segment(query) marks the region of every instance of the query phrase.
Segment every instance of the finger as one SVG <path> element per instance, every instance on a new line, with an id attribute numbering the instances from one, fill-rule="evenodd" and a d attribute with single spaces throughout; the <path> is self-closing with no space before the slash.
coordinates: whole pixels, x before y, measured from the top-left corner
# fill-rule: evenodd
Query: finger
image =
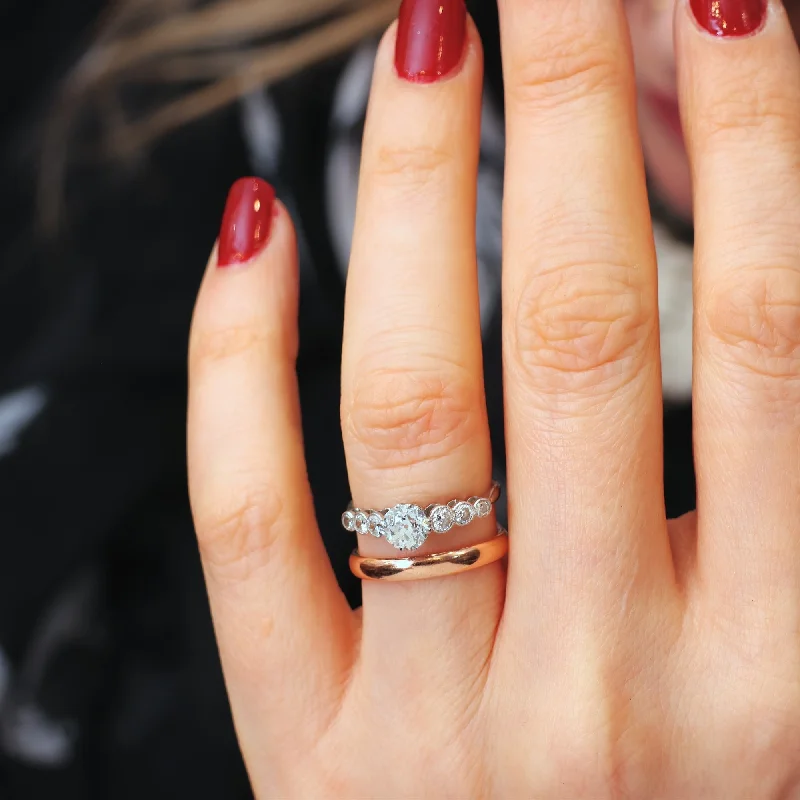
<path id="1" fill-rule="evenodd" d="M 401 11 L 400 33 L 393 27 L 380 45 L 362 153 L 362 170 L 355 235 L 349 273 L 343 367 L 343 432 L 353 498 L 357 507 L 382 509 L 401 503 L 431 504 L 484 495 L 491 485 L 491 453 L 483 386 L 475 239 L 476 181 L 479 146 L 482 68 L 479 43 L 473 25 L 464 26 L 466 13 L 462 1 L 409 0 Z M 375 673 L 385 676 L 406 669 L 397 652 L 414 653 L 416 659 L 449 659 L 468 670 L 478 653 L 473 632 L 488 644 L 500 609 L 502 565 L 496 564 L 466 575 L 404 585 L 364 584 L 364 656 L 381 661 Z M 428 539 L 418 553 L 443 551 L 491 539 L 497 530 L 490 517 Z M 440 48 L 451 69 L 441 80 L 420 83 L 416 59 L 426 58 L 420 39 Z M 390 557 L 402 555 L 385 541 L 363 536 L 358 541 L 363 555 Z M 444 24 L 441 38 L 433 33 L 441 5 Z M 473 624 L 469 633 L 463 622 L 468 615 Z"/>
<path id="2" fill-rule="evenodd" d="M 696 240 L 695 271 L 695 445 L 698 473 L 699 549 L 698 565 L 723 610 L 739 615 L 743 606 L 762 614 L 763 602 L 777 601 L 797 628 L 800 550 L 796 520 L 800 519 L 800 191 L 800 58 L 788 18 L 778 2 L 764 8 L 756 2 L 719 4 L 715 16 L 698 0 L 699 19 L 720 35 L 712 35 L 693 17 L 690 5 L 681 3 L 677 15 L 681 97 L 694 176 Z"/>
<path id="3" fill-rule="evenodd" d="M 237 182 L 230 194 L 218 250 L 219 260 L 213 255 L 199 295 L 191 334 L 189 417 L 189 468 L 192 505 L 219 645 L 237 727 L 248 765 L 264 764 L 264 748 L 302 748 L 319 733 L 335 703 L 353 652 L 352 616 L 338 588 L 318 532 L 305 471 L 294 363 L 297 347 L 296 319 L 298 286 L 294 233 L 286 211 L 276 203 L 271 188 L 255 178 Z"/>
<path id="4" fill-rule="evenodd" d="M 539 642 L 557 642 L 578 620 L 602 636 L 608 625 L 630 624 L 646 611 L 641 595 L 660 590 L 674 581 L 663 503 L 662 416 L 655 257 L 638 133 L 631 56 L 622 4 L 613 0 L 502 0 L 500 7 L 505 70 L 508 141 L 504 236 L 505 375 L 512 541 L 506 620 L 516 619 Z M 623 618 L 617 613 L 621 603 L 635 611 Z"/>

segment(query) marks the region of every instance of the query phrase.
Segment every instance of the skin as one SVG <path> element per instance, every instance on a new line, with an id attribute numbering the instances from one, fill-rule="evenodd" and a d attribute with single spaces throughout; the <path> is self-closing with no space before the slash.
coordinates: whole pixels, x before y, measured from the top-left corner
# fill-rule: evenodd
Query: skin
<path id="1" fill-rule="evenodd" d="M 626 9 L 634 55 L 640 137 L 650 180 L 661 198 L 676 216 L 692 221 L 692 190 L 690 161 L 681 125 L 677 80 L 678 74 L 674 41 L 674 0 L 625 0 Z M 800 28 L 800 0 L 787 0 L 784 4 L 796 36 Z"/>
<path id="2" fill-rule="evenodd" d="M 465 575 L 411 584 L 365 583 L 362 611 L 351 613 L 337 586 L 318 532 L 305 470 L 295 376 L 298 278 L 293 226 L 281 206 L 267 247 L 247 265 L 219 271 L 213 254 L 197 303 L 190 350 L 189 466 L 192 502 L 218 640 L 241 746 L 257 797 L 407 798 L 800 798 L 800 85 L 800 59 L 788 17 L 775 3 L 761 32 L 736 41 L 715 39 L 699 29 L 683 0 L 674 9 L 677 90 L 685 123 L 686 162 L 675 145 L 674 164 L 691 164 L 693 198 L 677 175 L 669 197 L 693 206 L 696 234 L 694 433 L 698 480 L 698 513 L 668 524 L 664 512 L 656 269 L 637 134 L 637 93 L 623 11 L 612 0 L 500 0 L 501 32 L 506 72 L 507 164 L 504 228 L 504 348 L 511 552 L 508 560 Z M 362 179 L 348 290 L 343 369 L 342 423 L 354 501 L 368 507 L 475 495 L 489 486 L 491 466 L 482 377 L 473 225 L 482 73 L 480 42 L 472 26 L 467 53 L 458 74 L 428 87 L 406 83 L 393 71 L 394 26 L 380 46 L 363 151 Z M 494 532 L 487 521 L 461 530 L 462 541 L 485 541 Z M 392 555 L 385 542 L 364 538 L 364 555 Z M 645 151 L 659 144 L 645 133 Z"/>

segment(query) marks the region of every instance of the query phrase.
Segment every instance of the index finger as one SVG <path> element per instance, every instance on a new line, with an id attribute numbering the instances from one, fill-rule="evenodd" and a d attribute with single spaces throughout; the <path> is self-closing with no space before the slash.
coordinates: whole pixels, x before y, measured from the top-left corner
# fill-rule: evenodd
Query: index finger
<path id="1" fill-rule="evenodd" d="M 218 641 L 240 743 L 251 769 L 265 762 L 264 752 L 285 752 L 285 748 L 315 741 L 336 703 L 354 651 L 354 618 L 337 584 L 317 529 L 305 468 L 295 373 L 298 278 L 293 230 L 285 208 L 273 204 L 274 194 L 266 183 L 253 178 L 240 180 L 231 191 L 218 251 L 212 258 L 197 303 L 191 337 L 188 447 L 192 506 Z"/>

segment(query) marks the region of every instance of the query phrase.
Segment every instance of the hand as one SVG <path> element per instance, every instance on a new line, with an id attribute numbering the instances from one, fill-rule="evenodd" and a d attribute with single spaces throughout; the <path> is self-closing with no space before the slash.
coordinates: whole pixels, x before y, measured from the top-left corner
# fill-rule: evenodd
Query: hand
<path id="1" fill-rule="evenodd" d="M 613 0 L 501 0 L 508 142 L 504 218 L 504 349 L 511 550 L 508 560 L 465 574 L 412 583 L 365 582 L 362 612 L 351 613 L 339 591 L 318 533 L 305 471 L 294 369 L 298 280 L 291 220 L 264 184 L 251 180 L 237 186 L 200 294 L 192 336 L 189 463 L 193 507 L 219 644 L 240 742 L 257 796 L 264 798 L 750 798 L 800 797 L 800 61 L 784 11 L 774 2 L 761 29 L 749 37 L 713 36 L 702 29 L 683 0 L 675 10 L 681 98 L 695 181 L 696 260 L 694 409 L 699 513 L 667 523 L 662 483 L 662 416 L 655 260 L 636 122 L 635 92 L 623 9 Z M 374 508 L 479 495 L 490 485 L 492 466 L 483 390 L 474 226 L 482 76 L 480 43 L 471 22 L 462 35 L 459 0 L 441 0 L 442 15 L 432 19 L 423 0 L 407 0 L 399 34 L 393 26 L 380 46 L 364 144 L 361 186 L 349 279 L 344 347 L 342 421 L 355 505 Z M 489 518 L 426 542 L 427 553 L 484 541 L 496 530 Z M 363 555 L 398 555 L 385 541 L 359 537 Z"/>

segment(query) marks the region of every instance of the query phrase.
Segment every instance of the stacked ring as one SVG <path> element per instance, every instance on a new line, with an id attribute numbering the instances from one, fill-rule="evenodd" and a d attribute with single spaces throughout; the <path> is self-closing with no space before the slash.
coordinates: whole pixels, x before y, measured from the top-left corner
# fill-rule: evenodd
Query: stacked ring
<path id="1" fill-rule="evenodd" d="M 354 508 L 352 502 L 342 517 L 342 525 L 346 530 L 385 539 L 398 550 L 407 551 L 419 549 L 431 533 L 444 534 L 456 526 L 463 527 L 480 518 L 491 516 L 493 506 L 500 497 L 500 485 L 495 481 L 485 497 L 473 497 L 467 500 L 453 500 L 445 504 L 433 504 L 424 509 L 416 504 L 400 504 L 382 511 Z"/>
<path id="2" fill-rule="evenodd" d="M 457 550 L 423 556 L 393 559 L 369 558 L 360 556 L 356 550 L 350 557 L 350 569 L 356 577 L 369 581 L 387 581 L 392 582 L 422 580 L 467 572 L 495 563 L 507 555 L 509 547 L 507 531 L 498 525 L 498 534 L 492 539 L 486 542 Z"/>

